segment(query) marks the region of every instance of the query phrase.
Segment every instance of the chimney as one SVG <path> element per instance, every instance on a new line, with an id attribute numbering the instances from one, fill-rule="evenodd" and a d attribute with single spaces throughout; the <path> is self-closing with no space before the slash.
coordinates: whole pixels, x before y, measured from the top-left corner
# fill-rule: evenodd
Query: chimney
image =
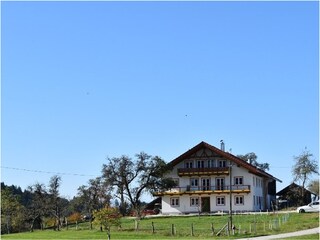
<path id="1" fill-rule="evenodd" d="M 220 145 L 221 143 L 220 148 L 223 152 L 224 150 L 225 152 L 225 145 L 223 140 L 220 140 Z"/>

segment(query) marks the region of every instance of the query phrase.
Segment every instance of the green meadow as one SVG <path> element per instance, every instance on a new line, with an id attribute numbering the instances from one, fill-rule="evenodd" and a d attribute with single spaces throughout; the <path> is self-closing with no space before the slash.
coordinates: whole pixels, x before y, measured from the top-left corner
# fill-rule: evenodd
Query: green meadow
<path id="1" fill-rule="evenodd" d="M 257 213 L 250 215 L 233 215 L 233 222 L 235 226 L 234 232 L 229 235 L 226 229 L 222 230 L 219 236 L 215 235 L 227 224 L 229 217 L 228 215 L 220 216 L 176 216 L 145 218 L 139 221 L 138 230 L 135 230 L 135 220 L 132 218 L 123 218 L 121 221 L 121 228 L 112 227 L 111 232 L 111 239 L 210 239 L 243 238 L 284 233 L 314 228 L 319 226 L 319 213 L 300 214 L 296 213 L 291 213 L 273 214 Z M 68 230 L 65 226 L 61 231 L 48 230 L 2 235 L 2 239 L 107 239 L 107 233 L 99 231 L 99 226 L 95 226 L 91 231 L 89 222 L 78 224 L 77 230 L 75 225 L 68 226 Z"/>

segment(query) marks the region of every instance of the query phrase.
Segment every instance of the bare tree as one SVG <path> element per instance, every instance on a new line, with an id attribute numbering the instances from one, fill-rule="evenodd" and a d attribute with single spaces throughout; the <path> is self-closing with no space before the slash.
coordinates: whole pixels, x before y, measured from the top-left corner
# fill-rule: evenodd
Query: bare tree
<path id="1" fill-rule="evenodd" d="M 62 213 L 59 189 L 61 184 L 61 177 L 56 175 L 52 176 L 49 183 L 49 202 L 51 210 L 51 214 L 55 217 L 56 221 L 55 222 L 55 228 L 53 229 L 57 229 L 59 232 L 61 225 L 61 211 Z"/>
<path id="2" fill-rule="evenodd" d="M 45 187 L 44 184 L 38 183 L 28 187 L 28 190 L 31 192 L 32 196 L 31 200 L 27 203 L 27 215 L 30 222 L 30 231 L 32 232 L 34 229 L 34 225 L 36 221 L 39 221 L 42 229 L 43 227 L 43 217 L 46 215 L 47 211 L 47 195 L 48 195 Z"/>
<path id="3" fill-rule="evenodd" d="M 103 164 L 102 177 L 103 177 L 106 184 L 110 186 L 112 190 L 115 190 L 115 197 L 119 199 L 120 201 L 119 205 L 119 209 L 120 213 L 124 216 L 127 212 L 127 207 L 128 205 L 125 198 L 125 182 L 126 176 L 132 167 L 132 162 L 130 158 L 124 155 L 118 158 L 108 158 L 108 165 Z"/>
<path id="4" fill-rule="evenodd" d="M 312 174 L 319 174 L 318 170 L 318 166 L 317 162 L 313 158 L 313 154 L 311 154 L 308 150 L 304 150 L 299 156 L 294 156 L 295 163 L 293 167 L 292 168 L 292 173 L 294 178 L 294 182 L 298 180 L 302 182 L 302 190 L 301 194 L 303 200 L 304 199 L 306 182 Z"/>
<path id="5" fill-rule="evenodd" d="M 104 164 L 102 171 L 104 179 L 115 188 L 115 192 L 120 200 L 120 204 L 124 204 L 125 198 L 128 199 L 134 210 L 138 219 L 141 219 L 141 198 L 144 192 L 149 191 L 154 191 L 160 188 L 164 189 L 172 187 L 175 183 L 171 180 L 163 177 L 169 168 L 167 164 L 158 156 L 153 157 L 143 152 L 135 155 L 136 159 L 134 160 L 124 155 L 119 158 L 108 158 L 108 164 Z"/>

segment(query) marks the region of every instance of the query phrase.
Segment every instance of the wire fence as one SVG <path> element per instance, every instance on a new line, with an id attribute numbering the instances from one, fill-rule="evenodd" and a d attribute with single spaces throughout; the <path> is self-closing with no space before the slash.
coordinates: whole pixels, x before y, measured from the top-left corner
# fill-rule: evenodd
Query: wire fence
<path id="1" fill-rule="evenodd" d="M 145 232 L 143 233 L 154 234 L 164 236 L 191 237 L 198 237 L 221 236 L 233 235 L 237 236 L 248 235 L 252 236 L 259 235 L 267 235 L 279 231 L 283 225 L 287 224 L 290 218 L 290 213 L 274 215 L 261 214 L 245 215 L 233 215 L 233 226 L 229 227 L 229 215 L 221 216 L 210 216 L 188 217 L 161 217 L 153 219 L 148 219 L 136 220 L 132 218 L 128 219 L 122 219 L 120 227 L 113 227 L 112 231 L 134 232 L 138 233 Z M 87 230 L 91 229 L 90 221 L 79 224 L 73 224 L 68 227 L 68 229 L 81 230 Z"/>

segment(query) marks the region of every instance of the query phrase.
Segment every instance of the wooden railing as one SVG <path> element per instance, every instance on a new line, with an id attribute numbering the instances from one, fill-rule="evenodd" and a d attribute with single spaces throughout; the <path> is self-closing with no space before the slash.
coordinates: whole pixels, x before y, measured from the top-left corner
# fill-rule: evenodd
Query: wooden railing
<path id="1" fill-rule="evenodd" d="M 231 192 L 234 193 L 249 193 L 250 191 L 250 185 L 225 185 L 205 186 L 189 186 L 189 185 L 185 187 L 175 187 L 168 190 L 162 191 L 158 191 L 152 194 L 156 196 L 171 195 L 194 194 L 211 193 L 230 193 L 230 186 L 231 188 Z"/>
<path id="2" fill-rule="evenodd" d="M 214 167 L 212 168 L 179 168 L 178 171 L 178 175 L 180 176 L 184 176 L 201 175 L 228 175 L 229 173 L 229 168 L 227 167 Z"/>

